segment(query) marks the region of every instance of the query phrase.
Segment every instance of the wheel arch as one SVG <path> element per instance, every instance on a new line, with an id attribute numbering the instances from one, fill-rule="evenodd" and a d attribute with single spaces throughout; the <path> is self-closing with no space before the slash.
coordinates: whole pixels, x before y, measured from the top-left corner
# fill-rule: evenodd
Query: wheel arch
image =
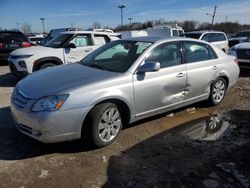
<path id="1" fill-rule="evenodd" d="M 35 61 L 33 67 L 33 72 L 38 70 L 39 68 L 42 64 L 47 62 L 54 63 L 57 65 L 59 65 L 63 64 L 62 60 L 60 58 L 56 57 L 43 57 L 45 58 L 41 58 Z"/>

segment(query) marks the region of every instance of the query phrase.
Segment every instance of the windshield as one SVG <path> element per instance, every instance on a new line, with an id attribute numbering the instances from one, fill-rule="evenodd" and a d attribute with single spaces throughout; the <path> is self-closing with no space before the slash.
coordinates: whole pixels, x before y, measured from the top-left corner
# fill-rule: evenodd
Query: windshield
<path id="1" fill-rule="evenodd" d="M 182 34 L 179 36 L 191 38 L 198 39 L 200 38 L 201 34 L 195 33 L 186 33 Z"/>
<path id="2" fill-rule="evenodd" d="M 72 34 L 61 34 L 56 37 L 52 39 L 45 44 L 46 47 L 59 48 L 63 47 L 63 46 L 65 43 L 66 42 L 74 35 Z"/>
<path id="3" fill-rule="evenodd" d="M 246 32 L 240 32 L 235 35 L 235 37 L 250 37 L 250 31 Z"/>
<path id="4" fill-rule="evenodd" d="M 147 42 L 129 41 L 122 40 L 118 40 L 105 45 L 90 54 L 80 62 L 82 65 L 89 66 L 95 68 L 106 70 L 114 72 L 119 72 L 121 73 L 127 71 L 137 58 L 142 54 L 144 50 L 148 48 L 152 43 Z"/>

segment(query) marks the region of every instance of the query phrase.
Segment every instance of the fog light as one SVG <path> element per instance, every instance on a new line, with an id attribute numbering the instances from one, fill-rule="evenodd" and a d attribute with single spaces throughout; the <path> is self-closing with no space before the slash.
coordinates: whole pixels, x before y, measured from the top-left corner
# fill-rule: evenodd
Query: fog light
<path id="1" fill-rule="evenodd" d="M 42 133 L 40 131 L 32 129 L 32 135 L 37 136 L 38 137 L 42 135 Z"/>
<path id="2" fill-rule="evenodd" d="M 26 68 L 26 64 L 25 61 L 19 61 L 18 63 L 20 67 Z"/>

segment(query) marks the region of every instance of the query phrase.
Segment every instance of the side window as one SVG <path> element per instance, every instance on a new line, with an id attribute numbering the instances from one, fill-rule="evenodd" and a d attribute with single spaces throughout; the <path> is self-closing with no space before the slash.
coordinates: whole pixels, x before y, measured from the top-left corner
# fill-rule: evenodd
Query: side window
<path id="1" fill-rule="evenodd" d="M 210 42 L 209 38 L 209 34 L 204 34 L 201 40 L 203 40 L 207 42 Z"/>
<path id="2" fill-rule="evenodd" d="M 69 43 L 71 43 L 75 44 L 76 47 L 83 47 L 92 45 L 91 39 L 90 35 L 78 35 L 74 37 Z"/>
<path id="3" fill-rule="evenodd" d="M 196 42 L 184 42 L 185 54 L 186 63 L 193 63 L 203 61 L 211 60 L 217 58 L 216 54 L 215 53 L 212 48 L 208 45 Z"/>
<path id="4" fill-rule="evenodd" d="M 227 40 L 224 34 L 220 33 L 217 33 L 217 41 L 226 41 Z"/>
<path id="5" fill-rule="evenodd" d="M 180 30 L 179 28 L 178 33 L 179 31 L 179 36 L 183 34 L 184 34 L 183 30 Z"/>
<path id="6" fill-rule="evenodd" d="M 172 30 L 173 36 L 179 36 L 178 33 L 179 32 L 175 29 Z"/>
<path id="7" fill-rule="evenodd" d="M 110 42 L 110 39 L 105 35 L 94 35 L 94 39 L 95 45 L 96 45 L 100 46 Z"/>
<path id="8" fill-rule="evenodd" d="M 163 44 L 162 44 L 153 49 L 146 61 L 155 61 L 160 63 L 161 67 L 161 68 L 174 66 L 176 65 L 180 65 L 181 63 L 181 56 L 180 47 L 179 43 L 165 43 Z"/>

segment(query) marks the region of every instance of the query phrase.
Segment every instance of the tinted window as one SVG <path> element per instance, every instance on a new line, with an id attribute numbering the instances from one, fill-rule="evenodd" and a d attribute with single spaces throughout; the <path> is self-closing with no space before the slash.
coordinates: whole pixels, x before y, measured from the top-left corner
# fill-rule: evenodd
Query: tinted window
<path id="1" fill-rule="evenodd" d="M 185 59 L 187 63 L 191 63 L 203 61 L 210 60 L 217 58 L 214 51 L 213 50 L 210 46 L 205 44 L 194 42 L 184 42 L 185 54 Z"/>
<path id="2" fill-rule="evenodd" d="M 209 36 L 210 40 L 208 41 L 212 42 L 225 41 L 226 39 L 225 35 L 220 33 L 210 33 Z"/>
<path id="3" fill-rule="evenodd" d="M 204 34 L 201 40 L 203 40 L 209 42 L 210 42 L 209 35 L 210 34 Z"/>
<path id="4" fill-rule="evenodd" d="M 154 49 L 153 50 L 150 55 L 146 60 L 147 61 L 155 61 L 160 63 L 161 67 L 161 68 L 166 67 L 168 67 L 181 64 L 181 55 L 180 50 L 179 43 L 166 43 L 160 45 Z"/>
<path id="5" fill-rule="evenodd" d="M 184 33 L 183 30 L 178 30 L 180 36 L 181 35 Z"/>
<path id="6" fill-rule="evenodd" d="M 180 36 L 184 36 L 190 38 L 199 39 L 201 35 L 202 34 L 196 33 L 187 33 L 183 35 Z"/>
<path id="7" fill-rule="evenodd" d="M 26 41 L 26 38 L 24 37 L 22 33 L 14 32 L 0 32 L 0 42 L 22 42 Z"/>
<path id="8" fill-rule="evenodd" d="M 48 41 L 45 45 L 47 47 L 57 48 L 61 48 L 65 43 L 66 42 L 74 35 L 72 34 L 61 34 L 56 37 Z"/>

